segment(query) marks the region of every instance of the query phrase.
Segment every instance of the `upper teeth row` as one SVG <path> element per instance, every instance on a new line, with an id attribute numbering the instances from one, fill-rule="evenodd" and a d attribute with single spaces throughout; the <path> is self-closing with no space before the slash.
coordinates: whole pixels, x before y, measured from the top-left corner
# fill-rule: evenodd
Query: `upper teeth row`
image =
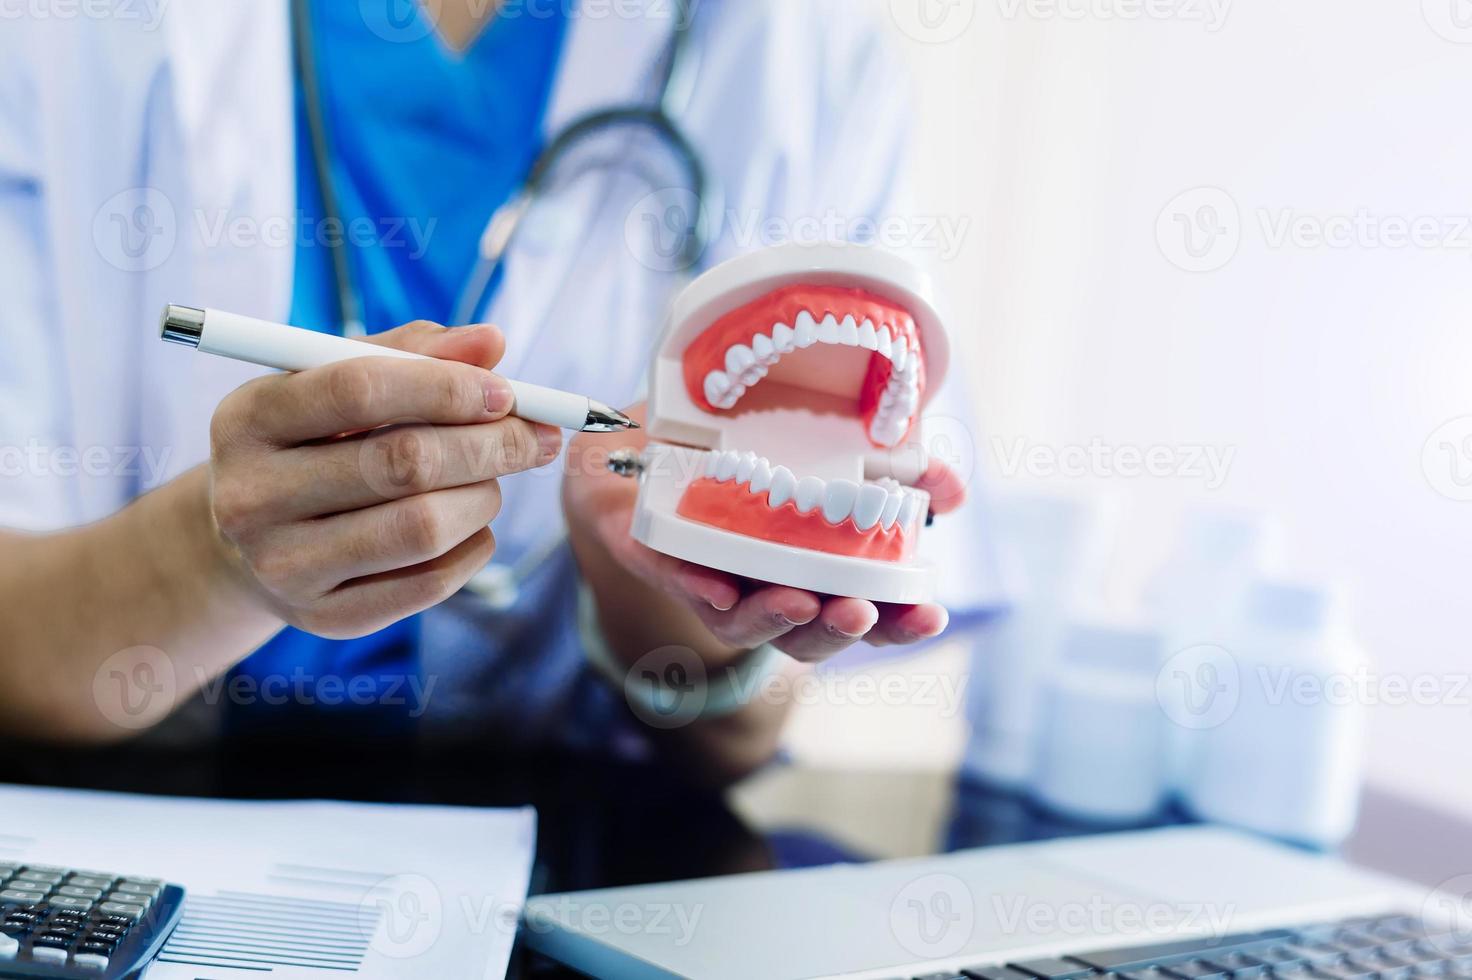
<path id="1" fill-rule="evenodd" d="M 831 313 L 818 322 L 812 313 L 803 310 L 791 326 L 783 323 L 774 324 L 770 334 L 756 333 L 750 345 L 736 344 L 727 350 L 723 370 L 713 370 L 704 380 L 704 394 L 711 405 L 721 409 L 732 408 L 750 387 L 766 376 L 770 368 L 784 355 L 798 349 L 805 349 L 819 343 L 855 347 L 877 352 L 892 362 L 894 371 L 891 382 L 903 376 L 912 385 L 918 385 L 918 341 L 887 325 L 876 326 L 870 318 L 859 322 L 852 314 L 840 319 Z"/>
<path id="2" fill-rule="evenodd" d="M 704 470 L 696 475 L 748 485 L 749 492 L 755 494 L 768 493 L 768 506 L 775 509 L 790 500 L 794 502 L 799 512 L 805 514 L 821 508 L 822 515 L 830 524 L 839 524 L 851 516 L 859 530 L 866 531 L 878 524 L 887 531 L 897 523 L 902 529 L 911 527 L 928 510 L 929 498 L 926 492 L 902 486 L 891 478 L 863 484 L 841 479 L 827 481 L 811 476 L 799 479 L 785 466 L 772 466 L 769 461 L 751 452 L 725 451 L 706 453 Z"/>

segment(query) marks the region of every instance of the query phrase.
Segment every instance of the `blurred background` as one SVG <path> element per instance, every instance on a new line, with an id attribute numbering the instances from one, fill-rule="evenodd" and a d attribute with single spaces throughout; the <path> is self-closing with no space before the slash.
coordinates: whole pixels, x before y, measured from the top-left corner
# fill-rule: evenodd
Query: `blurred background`
<path id="1" fill-rule="evenodd" d="M 1468 555 L 1472 555 L 1472 196 L 1472 132 L 1460 119 L 1472 82 L 1472 6 L 1461 0 L 1360 4 L 1243 0 L 866 0 L 911 68 L 917 95 L 915 215 L 937 219 L 934 237 L 921 242 L 944 284 L 983 426 L 962 455 L 975 459 L 992 506 L 1049 509 L 1082 520 L 1087 557 L 1067 574 L 1067 597 L 1051 596 L 1056 618 L 1127 622 L 1160 633 L 1150 596 L 1203 549 L 1251 550 L 1256 576 L 1328 597 L 1318 636 L 1337 635 L 1334 672 L 1349 682 L 1329 722 L 1322 702 L 1281 727 L 1281 752 L 1313 755 L 1334 725 L 1361 733 L 1332 751 L 1374 785 L 1442 809 L 1472 814 L 1472 689 L 1468 689 Z M 788 741 L 797 756 L 853 765 L 943 765 L 968 752 L 967 720 L 917 708 L 826 704 L 806 707 Z M 1047 686 L 1042 676 L 1001 691 L 967 693 L 981 728 Z M 973 652 L 953 646 L 909 660 L 903 670 L 964 675 Z M 1253 585 L 1200 583 L 1222 601 Z M 1230 644 L 1227 627 L 1189 642 Z M 1040 747 L 1017 749 L 1036 764 Z"/>

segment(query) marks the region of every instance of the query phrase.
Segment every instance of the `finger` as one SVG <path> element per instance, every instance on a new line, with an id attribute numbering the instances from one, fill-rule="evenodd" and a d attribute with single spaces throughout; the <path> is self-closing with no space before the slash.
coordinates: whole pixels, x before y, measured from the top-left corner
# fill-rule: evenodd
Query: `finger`
<path id="1" fill-rule="evenodd" d="M 274 520 L 295 520 L 345 512 L 431 492 L 480 483 L 547 464 L 557 459 L 562 440 L 561 431 L 553 427 L 507 418 L 492 423 L 458 426 L 403 425 L 383 428 L 326 444 L 292 448 L 269 454 L 260 463 L 262 484 L 277 488 L 273 503 L 261 502 Z"/>
<path id="2" fill-rule="evenodd" d="M 967 488 L 960 475 L 943 461 L 933 458 L 929 463 L 926 471 L 916 483 L 916 487 L 930 494 L 930 510 L 936 514 L 944 514 L 952 512 L 964 504 L 967 494 Z"/>
<path id="3" fill-rule="evenodd" d="M 722 613 L 708 606 L 698 609 L 703 622 L 715 638 L 729 646 L 740 648 L 754 648 L 773 641 L 816 619 L 822 610 L 822 603 L 814 593 L 783 586 L 766 586 L 741 599 L 732 610 Z"/>
<path id="4" fill-rule="evenodd" d="M 631 534 L 632 510 L 609 511 L 600 521 L 599 534 L 619 563 L 642 580 L 652 583 L 667 594 L 691 602 L 696 608 L 707 607 L 719 612 L 731 611 L 742 597 L 740 582 L 735 576 L 654 551 L 636 540 Z"/>
<path id="5" fill-rule="evenodd" d="M 282 447 L 405 421 L 446 424 L 482 424 L 505 417 L 514 403 L 514 395 L 506 381 L 479 367 L 446 360 L 404 360 L 364 356 L 294 374 L 261 379 L 240 390 L 246 401 L 241 407 L 251 431 L 261 441 Z"/>
<path id="6" fill-rule="evenodd" d="M 490 370 L 504 357 L 505 344 L 504 334 L 492 325 L 477 325 L 449 328 L 427 321 L 413 321 L 398 328 L 363 338 L 365 342 L 421 354 L 431 357 L 462 362 Z"/>
<path id="7" fill-rule="evenodd" d="M 496 542 L 489 528 L 483 528 L 445 554 L 424 563 L 348 582 L 333 592 L 305 622 L 309 631 L 318 632 L 318 619 L 330 630 L 335 623 L 352 623 L 351 636 L 364 636 L 438 604 L 454 594 L 492 559 Z"/>
<path id="8" fill-rule="evenodd" d="M 310 523 L 305 545 L 311 552 L 325 556 L 317 565 L 320 580 L 315 584 L 323 594 L 346 581 L 418 565 L 442 556 L 492 523 L 502 507 L 502 493 L 497 483 L 490 481 L 411 497 Z"/>
<path id="9" fill-rule="evenodd" d="M 913 606 L 897 605 L 882 605 L 879 609 L 879 620 L 866 638 L 866 642 L 876 645 L 906 645 L 934 638 L 944 632 L 949 622 L 948 611 L 937 605 L 926 604 Z"/>
<path id="10" fill-rule="evenodd" d="M 795 629 L 774 643 L 777 647 L 795 659 L 806 662 L 816 662 L 826 659 L 847 648 L 867 635 L 877 622 L 879 614 L 874 604 L 864 600 L 848 598 L 834 598 L 825 602 L 818 618 L 807 625 Z"/>

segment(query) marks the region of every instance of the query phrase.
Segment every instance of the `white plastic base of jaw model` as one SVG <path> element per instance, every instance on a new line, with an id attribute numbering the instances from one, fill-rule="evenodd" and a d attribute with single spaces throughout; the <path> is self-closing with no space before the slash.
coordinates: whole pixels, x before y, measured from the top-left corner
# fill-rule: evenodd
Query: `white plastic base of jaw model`
<path id="1" fill-rule="evenodd" d="M 858 597 L 884 603 L 915 604 L 933 600 L 938 583 L 936 568 L 928 562 L 888 563 L 787 546 L 739 534 L 683 518 L 676 513 L 681 498 L 690 481 L 703 470 L 704 451 L 654 443 L 646 451 L 632 533 L 636 540 L 659 552 L 752 579 L 832 595 Z"/>

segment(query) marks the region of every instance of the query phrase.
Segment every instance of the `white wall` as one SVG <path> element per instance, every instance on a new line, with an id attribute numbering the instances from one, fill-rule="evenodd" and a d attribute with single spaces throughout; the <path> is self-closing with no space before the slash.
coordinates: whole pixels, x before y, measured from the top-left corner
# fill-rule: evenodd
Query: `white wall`
<path id="1" fill-rule="evenodd" d="M 1472 501 L 1471 485 L 1472 424 L 1472 6 L 1457 0 L 871 0 L 894 31 L 920 90 L 922 178 L 917 213 L 973 222 L 957 256 L 937 255 L 983 412 L 983 445 L 995 481 L 1054 489 L 1122 491 L 1130 496 L 1141 564 L 1171 512 L 1189 499 L 1248 505 L 1280 516 L 1295 563 L 1341 575 L 1353 586 L 1357 627 L 1379 670 L 1444 678 L 1445 703 L 1373 709 L 1370 778 L 1396 789 L 1472 812 L 1472 689 L 1456 689 L 1472 666 Z M 996 445 L 1085 446 L 1096 436 L 1107 446 L 1199 446 L 1234 455 L 1224 483 L 1210 489 L 1200 477 L 1003 477 Z M 1395 248 L 1394 228 L 1344 248 L 1274 238 L 1283 215 L 1352 218 L 1359 212 L 1393 220 L 1427 219 L 1435 241 Z M 1225 236 L 1194 272 L 1175 214 L 1190 219 L 1202 203 L 1217 203 Z M 913 16 L 922 5 L 933 15 L 927 26 Z"/>

